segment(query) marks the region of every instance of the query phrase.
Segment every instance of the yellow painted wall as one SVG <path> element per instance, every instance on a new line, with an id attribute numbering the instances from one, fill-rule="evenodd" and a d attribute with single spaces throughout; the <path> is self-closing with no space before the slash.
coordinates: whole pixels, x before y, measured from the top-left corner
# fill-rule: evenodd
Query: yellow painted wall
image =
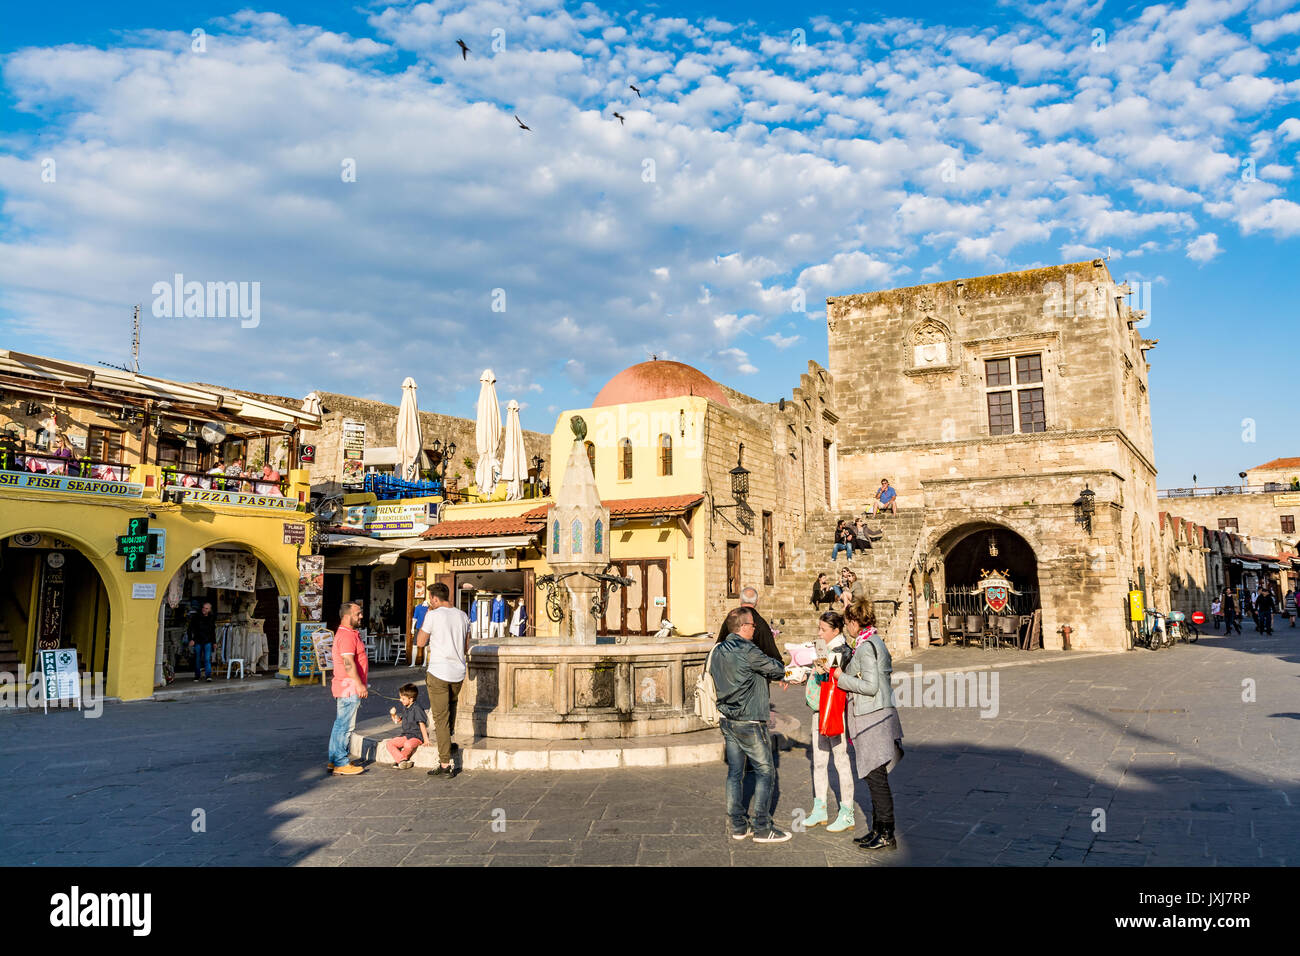
<path id="1" fill-rule="evenodd" d="M 293 596 L 296 616 L 297 572 L 297 547 L 283 544 L 283 524 L 303 522 L 305 515 L 300 511 L 277 512 L 229 506 L 163 503 L 157 496 L 160 485 L 157 466 L 135 466 L 131 481 L 142 484 L 153 475 L 154 487 L 146 488 L 144 499 L 120 499 L 54 492 L 0 490 L 0 538 L 27 531 L 54 534 L 75 546 L 95 566 L 104 584 L 112 616 L 106 692 L 125 700 L 152 696 L 159 606 L 171 577 L 197 550 L 227 543 L 243 546 L 258 557 L 271 574 L 280 593 Z M 150 521 L 150 528 L 167 528 L 166 554 L 163 571 L 127 574 L 123 558 L 115 555 L 117 536 L 125 533 L 128 519 L 151 512 L 158 516 Z M 289 497 L 305 496 L 308 489 L 307 471 L 290 472 Z M 154 583 L 157 591 L 155 599 L 131 599 L 133 583 Z M 288 661 L 281 661 L 281 671 L 287 671 Z"/>

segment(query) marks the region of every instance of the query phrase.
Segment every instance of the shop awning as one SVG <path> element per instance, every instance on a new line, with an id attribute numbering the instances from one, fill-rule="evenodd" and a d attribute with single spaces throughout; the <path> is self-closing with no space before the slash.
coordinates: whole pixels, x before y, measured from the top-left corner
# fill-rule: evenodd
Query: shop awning
<path id="1" fill-rule="evenodd" d="M 1246 560 L 1239 558 L 1232 558 L 1233 562 L 1237 564 L 1244 570 L 1261 570 L 1263 565 L 1259 562 Z"/>

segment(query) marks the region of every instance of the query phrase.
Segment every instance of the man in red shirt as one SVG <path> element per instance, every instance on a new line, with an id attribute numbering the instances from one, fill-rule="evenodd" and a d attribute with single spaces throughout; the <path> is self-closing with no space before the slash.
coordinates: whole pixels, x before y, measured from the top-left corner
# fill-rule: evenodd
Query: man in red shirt
<path id="1" fill-rule="evenodd" d="M 340 613 L 340 624 L 336 632 L 332 648 L 332 662 L 333 674 L 331 689 L 336 701 L 336 716 L 329 742 L 329 761 L 327 769 L 335 775 L 353 775 L 365 772 L 363 767 L 350 763 L 350 737 L 354 728 L 361 699 L 368 697 L 368 663 L 365 647 L 356 629 L 363 619 L 360 604 L 353 602 L 343 604 Z"/>

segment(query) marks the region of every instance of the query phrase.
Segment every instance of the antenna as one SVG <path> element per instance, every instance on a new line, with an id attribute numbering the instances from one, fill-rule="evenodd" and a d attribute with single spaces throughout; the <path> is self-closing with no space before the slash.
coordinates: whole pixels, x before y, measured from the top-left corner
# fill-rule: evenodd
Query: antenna
<path id="1" fill-rule="evenodd" d="M 132 371 L 137 374 L 139 373 L 140 322 L 140 305 L 138 304 L 134 307 L 133 322 L 132 347 L 132 362 L 131 360 Z"/>

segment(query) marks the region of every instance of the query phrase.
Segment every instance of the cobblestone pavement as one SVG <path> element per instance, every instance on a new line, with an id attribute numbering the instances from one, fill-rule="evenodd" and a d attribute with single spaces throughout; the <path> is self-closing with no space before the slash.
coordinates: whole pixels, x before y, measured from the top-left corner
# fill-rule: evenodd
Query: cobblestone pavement
<path id="1" fill-rule="evenodd" d="M 847 835 L 812 829 L 779 846 L 729 840 L 722 820 L 724 766 L 573 772 L 467 772 L 450 781 L 379 767 L 355 778 L 327 778 L 323 764 L 334 703 L 320 687 L 169 701 L 109 704 L 95 721 L 70 712 L 0 716 L 0 865 L 385 865 L 728 864 L 836 865 L 963 864 L 1052 865 L 1295 865 L 1300 857 L 1300 631 L 1282 629 L 1274 636 L 1206 637 L 1197 645 L 998 668 L 997 716 L 983 719 L 976 708 L 928 707 L 902 710 L 907 755 L 891 779 L 895 794 L 900 849 L 883 855 L 858 851 Z M 780 758 L 779 823 L 812 803 L 806 729 L 812 720 L 797 687 L 773 697 L 783 724 L 802 728 Z M 970 650 L 963 659 L 973 666 L 1025 660 L 1019 653 Z M 377 678 L 376 690 L 393 697 L 405 671 Z M 381 714 L 390 702 L 374 697 L 363 706 L 363 717 Z M 870 812 L 858 807 L 858 833 L 864 832 Z"/>

